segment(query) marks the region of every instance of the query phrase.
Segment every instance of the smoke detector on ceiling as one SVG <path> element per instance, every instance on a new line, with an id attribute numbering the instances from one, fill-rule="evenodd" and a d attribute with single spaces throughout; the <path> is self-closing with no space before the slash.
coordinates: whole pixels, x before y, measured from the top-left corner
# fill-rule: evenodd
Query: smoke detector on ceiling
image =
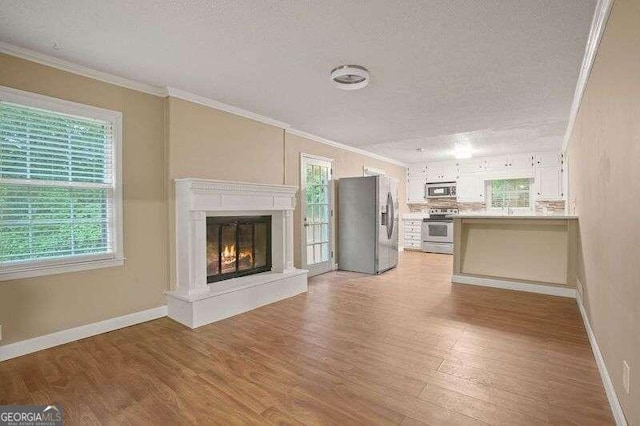
<path id="1" fill-rule="evenodd" d="M 355 90 L 363 88 L 368 85 L 370 78 L 370 74 L 366 68 L 358 65 L 343 65 L 333 69 L 331 72 L 331 78 L 337 88 L 344 90 Z"/>

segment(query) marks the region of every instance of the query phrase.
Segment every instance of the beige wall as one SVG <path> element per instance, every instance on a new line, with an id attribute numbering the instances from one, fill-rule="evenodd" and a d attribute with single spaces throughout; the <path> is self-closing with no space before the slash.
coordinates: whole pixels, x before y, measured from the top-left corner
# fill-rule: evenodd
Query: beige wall
<path id="1" fill-rule="evenodd" d="M 170 229 L 172 229 L 174 212 L 172 179 L 183 177 L 197 177 L 223 180 L 292 185 L 299 186 L 300 168 L 300 153 L 306 153 L 335 159 L 335 178 L 350 176 L 363 176 L 363 166 L 378 168 L 399 179 L 400 187 L 400 200 L 405 200 L 405 168 L 393 164 L 288 133 L 280 128 L 183 100 L 172 97 L 168 99 L 168 171 L 169 185 L 167 189 Z M 298 207 L 294 215 L 295 265 L 300 267 L 302 217 Z M 170 241 L 170 258 L 171 272 L 174 267 L 174 242 Z M 175 274 L 170 272 L 172 287 Z M 401 208 L 404 212 L 406 208 L 402 202 Z"/>
<path id="2" fill-rule="evenodd" d="M 456 219 L 454 233 L 457 242 L 454 252 L 454 275 L 459 273 L 517 281 L 575 287 L 576 220 L 554 219 L 512 219 L 508 218 L 492 219 Z"/>
<path id="3" fill-rule="evenodd" d="M 584 287 L 584 304 L 608 369 L 629 424 L 640 424 L 640 314 L 640 274 L 638 266 L 640 249 L 640 129 L 640 0 L 616 0 L 597 54 L 568 148 L 569 167 L 569 207 L 580 216 L 580 233 L 579 278 Z M 623 359 L 631 366 L 631 394 L 627 395 L 622 386 Z"/>
<path id="4" fill-rule="evenodd" d="M 406 204 L 406 171 L 404 167 L 339 148 L 324 144 L 286 132 L 285 139 L 285 166 L 286 184 L 300 187 L 301 153 L 310 154 L 329 158 L 334 160 L 334 179 L 339 179 L 343 177 L 363 176 L 364 166 L 383 170 L 389 175 L 399 179 L 399 196 L 401 213 L 405 213 L 407 209 Z M 301 209 L 297 208 L 294 214 L 294 240 L 296 245 L 294 255 L 294 263 L 299 268 L 301 264 L 301 241 L 302 219 Z M 299 193 L 297 205 L 302 205 Z M 337 260 L 337 248 L 335 257 Z"/>
<path id="5" fill-rule="evenodd" d="M 173 178 L 193 177 L 262 183 L 299 185 L 300 151 L 336 159 L 336 177 L 361 176 L 364 165 L 379 168 L 400 179 L 401 200 L 405 199 L 405 172 L 403 167 L 285 133 L 282 129 L 176 98 L 163 98 L 116 86 L 6 55 L 0 54 L 0 85 L 123 112 L 123 132 L 124 254 L 126 258 L 125 266 L 26 279 L 0 282 L 0 323 L 3 327 L 2 345 L 159 306 L 165 304 L 164 291 L 172 286 L 174 256 L 173 227 Z M 301 218 L 296 210 L 296 261 L 299 265 Z"/>
<path id="6" fill-rule="evenodd" d="M 4 327 L 1 345 L 158 306 L 165 304 L 163 292 L 167 289 L 166 246 L 167 230 L 164 198 L 163 99 L 158 97 L 89 79 L 6 55 L 0 53 L 0 85 L 123 112 L 124 253 L 126 260 L 124 266 L 11 281 L 0 281 L 0 323 Z"/>
<path id="7" fill-rule="evenodd" d="M 167 205 L 169 221 L 169 229 L 174 229 L 175 204 L 173 179 L 187 177 L 270 184 L 282 184 L 284 180 L 284 131 L 279 128 L 181 99 L 171 97 L 167 99 L 167 153 L 168 158 Z M 170 286 L 175 289 L 175 241 L 172 233 L 169 242 L 169 268 Z"/>
<path id="8" fill-rule="evenodd" d="M 276 127 L 225 112 L 169 96 L 168 101 L 169 164 L 169 179 L 192 177 L 257 183 L 282 184 L 284 179 L 283 150 L 283 130 Z"/>

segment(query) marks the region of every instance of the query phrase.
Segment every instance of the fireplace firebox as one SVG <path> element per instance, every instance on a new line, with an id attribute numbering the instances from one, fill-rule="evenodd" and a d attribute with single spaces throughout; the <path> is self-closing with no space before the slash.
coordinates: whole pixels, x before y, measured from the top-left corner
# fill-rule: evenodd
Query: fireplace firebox
<path id="1" fill-rule="evenodd" d="M 206 217 L 207 264 L 207 282 L 210 283 L 232 278 L 263 272 L 270 271 L 272 267 L 271 250 L 271 216 L 239 216 L 233 217 L 224 216 L 220 217 Z"/>

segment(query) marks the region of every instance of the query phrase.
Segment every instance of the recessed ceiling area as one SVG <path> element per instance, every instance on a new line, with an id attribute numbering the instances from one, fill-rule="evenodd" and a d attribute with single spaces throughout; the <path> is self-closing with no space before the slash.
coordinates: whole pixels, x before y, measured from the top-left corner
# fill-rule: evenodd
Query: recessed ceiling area
<path id="1" fill-rule="evenodd" d="M 44 0 L 21 1 L 0 0 L 0 41 L 145 83 L 181 89 L 282 121 L 300 130 L 408 163 L 439 159 L 452 159 L 455 142 L 471 143 L 475 156 L 560 149 L 596 2 L 592 0 L 565 0 L 553 2 L 538 0 L 484 1 L 470 0 L 398 1 L 380 0 L 360 1 L 327 0 L 315 1 L 196 0 L 187 2 Z M 332 69 L 342 64 L 361 64 L 371 74 L 368 86 L 360 90 L 338 90 L 329 76 Z"/>

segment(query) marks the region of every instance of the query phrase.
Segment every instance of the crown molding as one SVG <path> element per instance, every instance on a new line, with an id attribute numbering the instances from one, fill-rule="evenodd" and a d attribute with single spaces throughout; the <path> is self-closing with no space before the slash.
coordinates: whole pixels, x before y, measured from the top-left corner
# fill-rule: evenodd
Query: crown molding
<path id="1" fill-rule="evenodd" d="M 158 87 L 97 70 L 77 64 L 45 54 L 0 41 L 0 52 L 68 72 L 107 83 L 161 97 L 171 96 L 247 118 L 283 129 L 292 134 L 338 148 L 397 165 L 406 167 L 405 163 L 358 148 L 330 140 L 302 131 L 293 128 L 287 123 L 202 96 L 172 87 Z"/>
<path id="2" fill-rule="evenodd" d="M 139 82 L 105 72 L 100 71 L 51 56 L 28 49 L 16 46 L 0 41 L 0 52 L 65 71 L 93 79 L 138 91 L 153 95 L 162 97 L 166 96 L 166 89 Z"/>
<path id="3" fill-rule="evenodd" d="M 236 115 L 240 116 L 267 124 L 284 129 L 290 128 L 289 124 L 246 110 L 227 104 L 202 96 L 171 87 L 166 87 L 166 96 L 169 96 L 185 100 L 205 106 L 224 111 Z"/>
<path id="4" fill-rule="evenodd" d="M 171 87 L 166 87 L 166 96 L 174 97 L 223 111 L 284 129 L 288 133 L 292 134 L 335 147 L 401 166 L 406 167 L 406 164 L 390 158 L 364 150 L 320 137 L 303 131 L 292 128 L 289 124 L 227 104 L 205 97 L 185 91 Z"/>
<path id="5" fill-rule="evenodd" d="M 598 48 L 606 27 L 606 25 L 614 0 L 598 0 L 594 14 L 586 47 L 578 79 L 570 112 L 568 125 L 564 137 L 562 145 L 562 152 L 564 153 L 568 146 L 569 140 L 573 132 L 573 128 L 588 81 L 596 56 Z"/>
<path id="6" fill-rule="evenodd" d="M 403 167 L 407 167 L 406 163 L 377 154 L 355 147 L 344 144 L 323 138 L 316 135 L 292 128 L 288 128 L 285 132 L 298 136 L 318 142 L 341 149 L 349 151 L 372 158 L 383 161 Z"/>

